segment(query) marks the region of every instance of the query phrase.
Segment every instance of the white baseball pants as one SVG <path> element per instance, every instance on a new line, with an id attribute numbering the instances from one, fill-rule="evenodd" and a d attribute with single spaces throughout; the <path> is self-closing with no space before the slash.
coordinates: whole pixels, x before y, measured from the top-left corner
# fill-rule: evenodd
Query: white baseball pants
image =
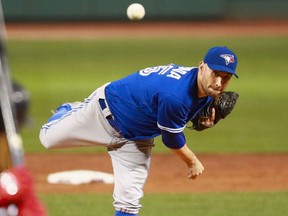
<path id="1" fill-rule="evenodd" d="M 105 99 L 104 89 L 109 83 L 99 88 L 81 103 L 74 107 L 60 118 L 45 124 L 41 128 L 39 137 L 42 144 L 47 148 L 61 148 L 81 146 L 101 145 L 106 146 L 111 157 L 115 181 L 113 197 L 114 197 L 114 206 L 116 210 L 132 214 L 137 214 L 141 206 L 139 202 L 140 198 L 143 197 L 143 187 L 148 176 L 151 160 L 151 150 L 154 145 L 152 140 L 129 141 L 121 136 L 109 123 L 106 118 L 107 115 L 111 114 L 108 106 L 103 111 L 99 104 L 99 99 Z"/>

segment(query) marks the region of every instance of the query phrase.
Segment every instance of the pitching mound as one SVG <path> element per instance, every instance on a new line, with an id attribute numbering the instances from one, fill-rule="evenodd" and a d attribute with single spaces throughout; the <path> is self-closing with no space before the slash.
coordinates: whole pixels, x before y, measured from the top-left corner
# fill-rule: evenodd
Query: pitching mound
<path id="1" fill-rule="evenodd" d="M 150 175 L 147 183 L 144 189 L 145 193 L 160 193 L 165 192 L 169 193 L 180 192 L 219 192 L 242 191 L 267 191 L 288 190 L 288 171 L 287 167 L 288 161 L 288 154 L 268 154 L 230 155 L 199 155 L 199 159 L 202 161 L 206 171 L 196 180 L 188 180 L 186 176 L 187 171 L 186 166 L 178 157 L 173 154 L 162 155 L 154 154 L 152 158 L 152 163 Z M 95 182 L 87 184 L 75 185 L 53 184 L 49 184 L 46 177 L 51 173 L 70 170 L 84 169 L 112 173 L 112 165 L 108 154 L 27 154 L 26 161 L 28 167 L 34 175 L 37 191 L 41 193 L 96 193 L 112 193 L 113 189 L 113 185 L 100 182 Z"/>

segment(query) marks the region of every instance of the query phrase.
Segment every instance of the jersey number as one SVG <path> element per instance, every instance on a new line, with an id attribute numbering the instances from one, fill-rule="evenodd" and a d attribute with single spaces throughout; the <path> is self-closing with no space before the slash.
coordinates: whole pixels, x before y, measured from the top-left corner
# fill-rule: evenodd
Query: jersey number
<path id="1" fill-rule="evenodd" d="M 153 73 L 157 73 L 159 75 L 165 75 L 168 77 L 173 78 L 178 80 L 182 77 L 181 76 L 186 74 L 187 73 L 187 69 L 185 67 L 181 67 L 175 68 L 175 66 L 173 65 L 169 66 L 160 66 L 148 68 L 139 71 L 140 76 L 148 76 Z"/>

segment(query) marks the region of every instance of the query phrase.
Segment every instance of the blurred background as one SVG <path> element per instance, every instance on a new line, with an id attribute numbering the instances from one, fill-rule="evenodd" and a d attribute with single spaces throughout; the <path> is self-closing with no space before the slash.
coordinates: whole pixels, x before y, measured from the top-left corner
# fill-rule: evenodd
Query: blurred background
<path id="1" fill-rule="evenodd" d="M 39 129 L 51 115 L 50 111 L 67 101 L 81 101 L 99 86 L 107 82 L 120 78 L 143 68 L 156 65 L 174 63 L 187 66 L 197 66 L 209 48 L 218 45 L 224 45 L 234 50 L 239 59 L 238 73 L 240 78 L 232 80 L 228 90 L 239 91 L 240 97 L 232 114 L 214 128 L 200 133 L 186 129 L 187 141 L 196 153 L 203 156 L 216 155 L 218 159 L 210 163 L 218 165 L 219 155 L 228 155 L 227 160 L 220 163 L 232 163 L 238 155 L 243 156 L 242 163 L 254 168 L 256 172 L 266 166 L 277 173 L 272 176 L 265 171 L 255 177 L 251 184 L 263 183 L 268 176 L 284 189 L 278 190 L 272 189 L 267 185 L 267 190 L 242 193 L 237 190 L 239 182 L 231 177 L 236 192 L 208 191 L 213 182 L 205 185 L 206 193 L 186 193 L 148 193 L 143 200 L 144 204 L 143 215 L 192 215 L 219 215 L 262 216 L 287 214 L 288 184 L 276 182 L 280 179 L 287 179 L 288 173 L 282 167 L 266 164 L 267 157 L 284 165 L 288 162 L 287 128 L 288 122 L 288 60 L 288 0 L 158 0 L 136 1 L 145 7 L 147 13 L 142 21 L 129 21 L 125 13 L 128 5 L 135 2 L 130 0 L 2 0 L 7 30 L 7 47 L 9 64 L 13 79 L 28 91 L 30 100 L 29 117 L 21 132 L 29 165 L 34 169 L 38 188 L 41 196 L 47 205 L 51 215 L 71 216 L 76 215 L 112 215 L 111 195 L 97 193 L 97 191 L 87 194 L 57 194 L 57 191 L 46 193 L 42 190 L 46 176 L 39 172 L 51 163 L 41 165 L 41 161 L 53 161 L 53 156 L 61 154 L 72 155 L 85 154 L 87 160 L 91 155 L 106 154 L 106 149 L 97 147 L 60 150 L 47 150 L 42 147 L 38 138 Z M 156 139 L 155 155 L 165 155 L 170 152 L 161 143 L 161 139 Z M 257 162 L 252 162 L 245 157 L 258 155 Z M 218 184 L 227 186 L 230 176 Z M 212 180 L 208 165 L 206 178 Z M 58 166 L 67 163 L 58 159 Z M 181 166 L 175 176 L 183 171 Z M 248 189 L 250 184 L 242 182 Z M 231 165 L 236 173 L 238 168 Z M 191 188 L 198 186 L 189 183 Z M 39 154 L 41 159 L 35 159 Z"/>
<path id="2" fill-rule="evenodd" d="M 254 19 L 287 19 L 288 15 L 287 12 L 288 2 L 284 0 L 223 0 L 180 0 L 176 1 L 170 0 L 159 0 L 155 1 L 151 0 L 136 1 L 142 4 L 146 7 L 146 15 L 145 20 L 191 20 L 208 20 L 223 19 L 228 20 L 243 19 L 247 20 Z M 134 2 L 130 0 L 81 0 L 83 1 L 75 0 L 52 0 L 48 1 L 42 0 L 2 0 L 5 13 L 6 21 L 22 22 L 25 21 L 42 22 L 61 21 L 122 21 L 126 21 L 126 9 L 128 5 Z"/>

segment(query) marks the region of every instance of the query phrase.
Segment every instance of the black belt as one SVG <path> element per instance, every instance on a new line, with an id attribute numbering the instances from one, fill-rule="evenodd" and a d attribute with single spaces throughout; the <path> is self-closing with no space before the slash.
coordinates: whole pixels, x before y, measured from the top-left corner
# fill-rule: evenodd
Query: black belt
<path id="1" fill-rule="evenodd" d="M 121 131 L 118 125 L 115 121 L 111 113 L 110 115 L 106 116 L 106 118 L 109 124 L 119 133 L 121 132 Z M 108 108 L 106 104 L 105 99 L 99 98 L 99 103 L 102 110 L 103 110 L 107 108 Z"/>

